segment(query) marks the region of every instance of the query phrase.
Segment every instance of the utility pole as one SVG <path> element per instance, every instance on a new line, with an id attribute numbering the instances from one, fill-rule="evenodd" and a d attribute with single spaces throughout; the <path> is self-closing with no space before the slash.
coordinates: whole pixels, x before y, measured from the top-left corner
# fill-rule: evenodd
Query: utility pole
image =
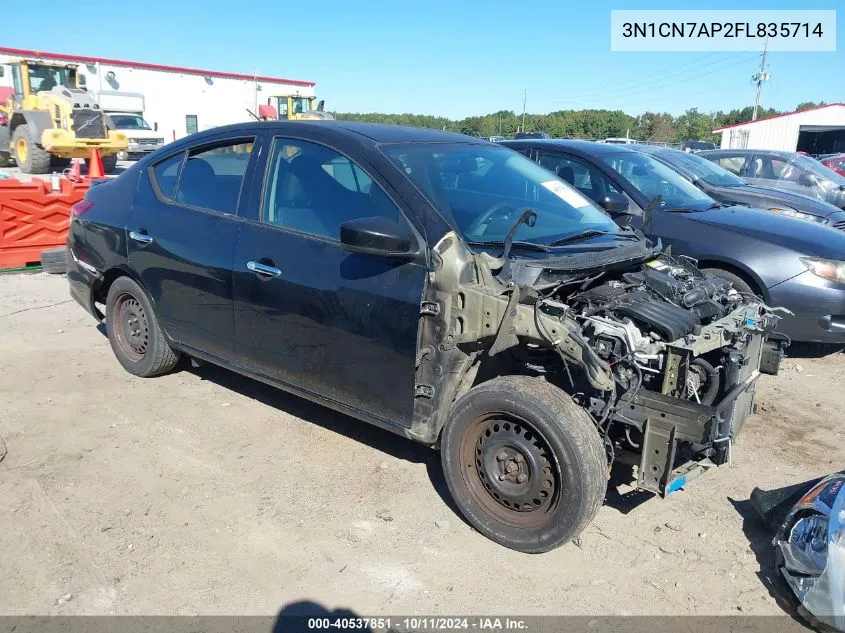
<path id="1" fill-rule="evenodd" d="M 526 114 L 527 94 L 527 89 L 525 89 L 524 92 L 523 110 L 522 119 L 522 126 L 521 128 L 522 132 L 525 132 L 525 118 Z"/>
<path id="2" fill-rule="evenodd" d="M 760 101 L 761 89 L 763 82 L 768 80 L 770 76 L 766 69 L 767 52 L 768 38 L 766 38 L 764 45 L 764 50 L 761 59 L 760 70 L 752 76 L 752 80 L 757 83 L 755 103 L 752 115 L 752 121 L 757 119 L 757 117 Z"/>

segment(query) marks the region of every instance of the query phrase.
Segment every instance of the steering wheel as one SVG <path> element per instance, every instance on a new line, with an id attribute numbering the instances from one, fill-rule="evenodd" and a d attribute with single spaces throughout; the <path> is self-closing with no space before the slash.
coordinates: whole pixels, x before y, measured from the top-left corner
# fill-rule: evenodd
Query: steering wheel
<path id="1" fill-rule="evenodd" d="M 515 208 L 509 202 L 497 202 L 480 214 L 470 225 L 466 230 L 466 234 L 480 239 L 481 235 L 477 232 L 491 219 L 497 215 L 501 215 L 506 218 Z"/>

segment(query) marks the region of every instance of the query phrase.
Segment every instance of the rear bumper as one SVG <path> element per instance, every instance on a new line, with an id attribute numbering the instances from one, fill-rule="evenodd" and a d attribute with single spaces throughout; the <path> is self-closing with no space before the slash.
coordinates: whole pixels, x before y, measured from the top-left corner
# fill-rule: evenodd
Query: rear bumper
<path id="1" fill-rule="evenodd" d="M 70 295 L 90 314 L 100 322 L 104 316 L 96 307 L 94 296 L 94 289 L 102 280 L 102 275 L 92 267 L 78 260 L 69 245 L 67 251 L 67 277 L 69 284 Z"/>
<path id="2" fill-rule="evenodd" d="M 777 331 L 786 335 L 795 341 L 822 343 L 845 343 L 845 285 L 825 280 L 807 271 L 769 289 L 769 303 L 774 306 L 782 306 L 794 312 L 794 316 L 784 315 L 778 325 Z"/>

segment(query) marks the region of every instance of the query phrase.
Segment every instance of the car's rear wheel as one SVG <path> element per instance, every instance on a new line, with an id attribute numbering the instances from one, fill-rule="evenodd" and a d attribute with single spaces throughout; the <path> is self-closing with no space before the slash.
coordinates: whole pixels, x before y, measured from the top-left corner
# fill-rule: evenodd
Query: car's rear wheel
<path id="1" fill-rule="evenodd" d="M 512 549 L 532 553 L 548 551 L 578 536 L 596 515 L 603 501 L 607 484 L 607 462 L 603 444 L 589 415 L 563 391 L 540 379 L 518 376 L 493 379 L 473 388 L 454 404 L 442 434 L 442 465 L 451 494 L 466 519 L 485 536 Z"/>
<path id="2" fill-rule="evenodd" d="M 121 365 L 132 374 L 143 377 L 151 377 L 163 374 L 171 370 L 178 361 L 178 354 L 169 346 L 158 324 L 147 296 L 137 283 L 128 277 L 120 277 L 109 288 L 106 304 L 106 322 L 109 340 L 114 353 Z"/>

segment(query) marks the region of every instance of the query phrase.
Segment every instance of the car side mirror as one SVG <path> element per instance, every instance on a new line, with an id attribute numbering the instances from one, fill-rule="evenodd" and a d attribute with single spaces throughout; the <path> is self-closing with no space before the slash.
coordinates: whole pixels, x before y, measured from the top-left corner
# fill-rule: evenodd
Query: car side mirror
<path id="1" fill-rule="evenodd" d="M 598 203 L 600 207 L 609 213 L 627 213 L 629 209 L 629 200 L 625 195 L 615 192 L 611 192 L 605 194 L 600 197 Z"/>
<path id="2" fill-rule="evenodd" d="M 810 187 L 815 185 L 816 181 L 813 175 L 807 172 L 802 172 L 799 176 L 798 181 L 800 185 Z"/>
<path id="3" fill-rule="evenodd" d="M 157 122 L 154 122 L 154 131 L 158 132 L 159 126 Z"/>
<path id="4" fill-rule="evenodd" d="M 398 223 L 385 217 L 368 217 L 348 221 L 341 224 L 340 231 L 340 241 L 345 250 L 355 253 L 376 255 L 386 257 L 406 258 L 412 256 L 411 249 L 412 238 L 409 231 Z"/>

